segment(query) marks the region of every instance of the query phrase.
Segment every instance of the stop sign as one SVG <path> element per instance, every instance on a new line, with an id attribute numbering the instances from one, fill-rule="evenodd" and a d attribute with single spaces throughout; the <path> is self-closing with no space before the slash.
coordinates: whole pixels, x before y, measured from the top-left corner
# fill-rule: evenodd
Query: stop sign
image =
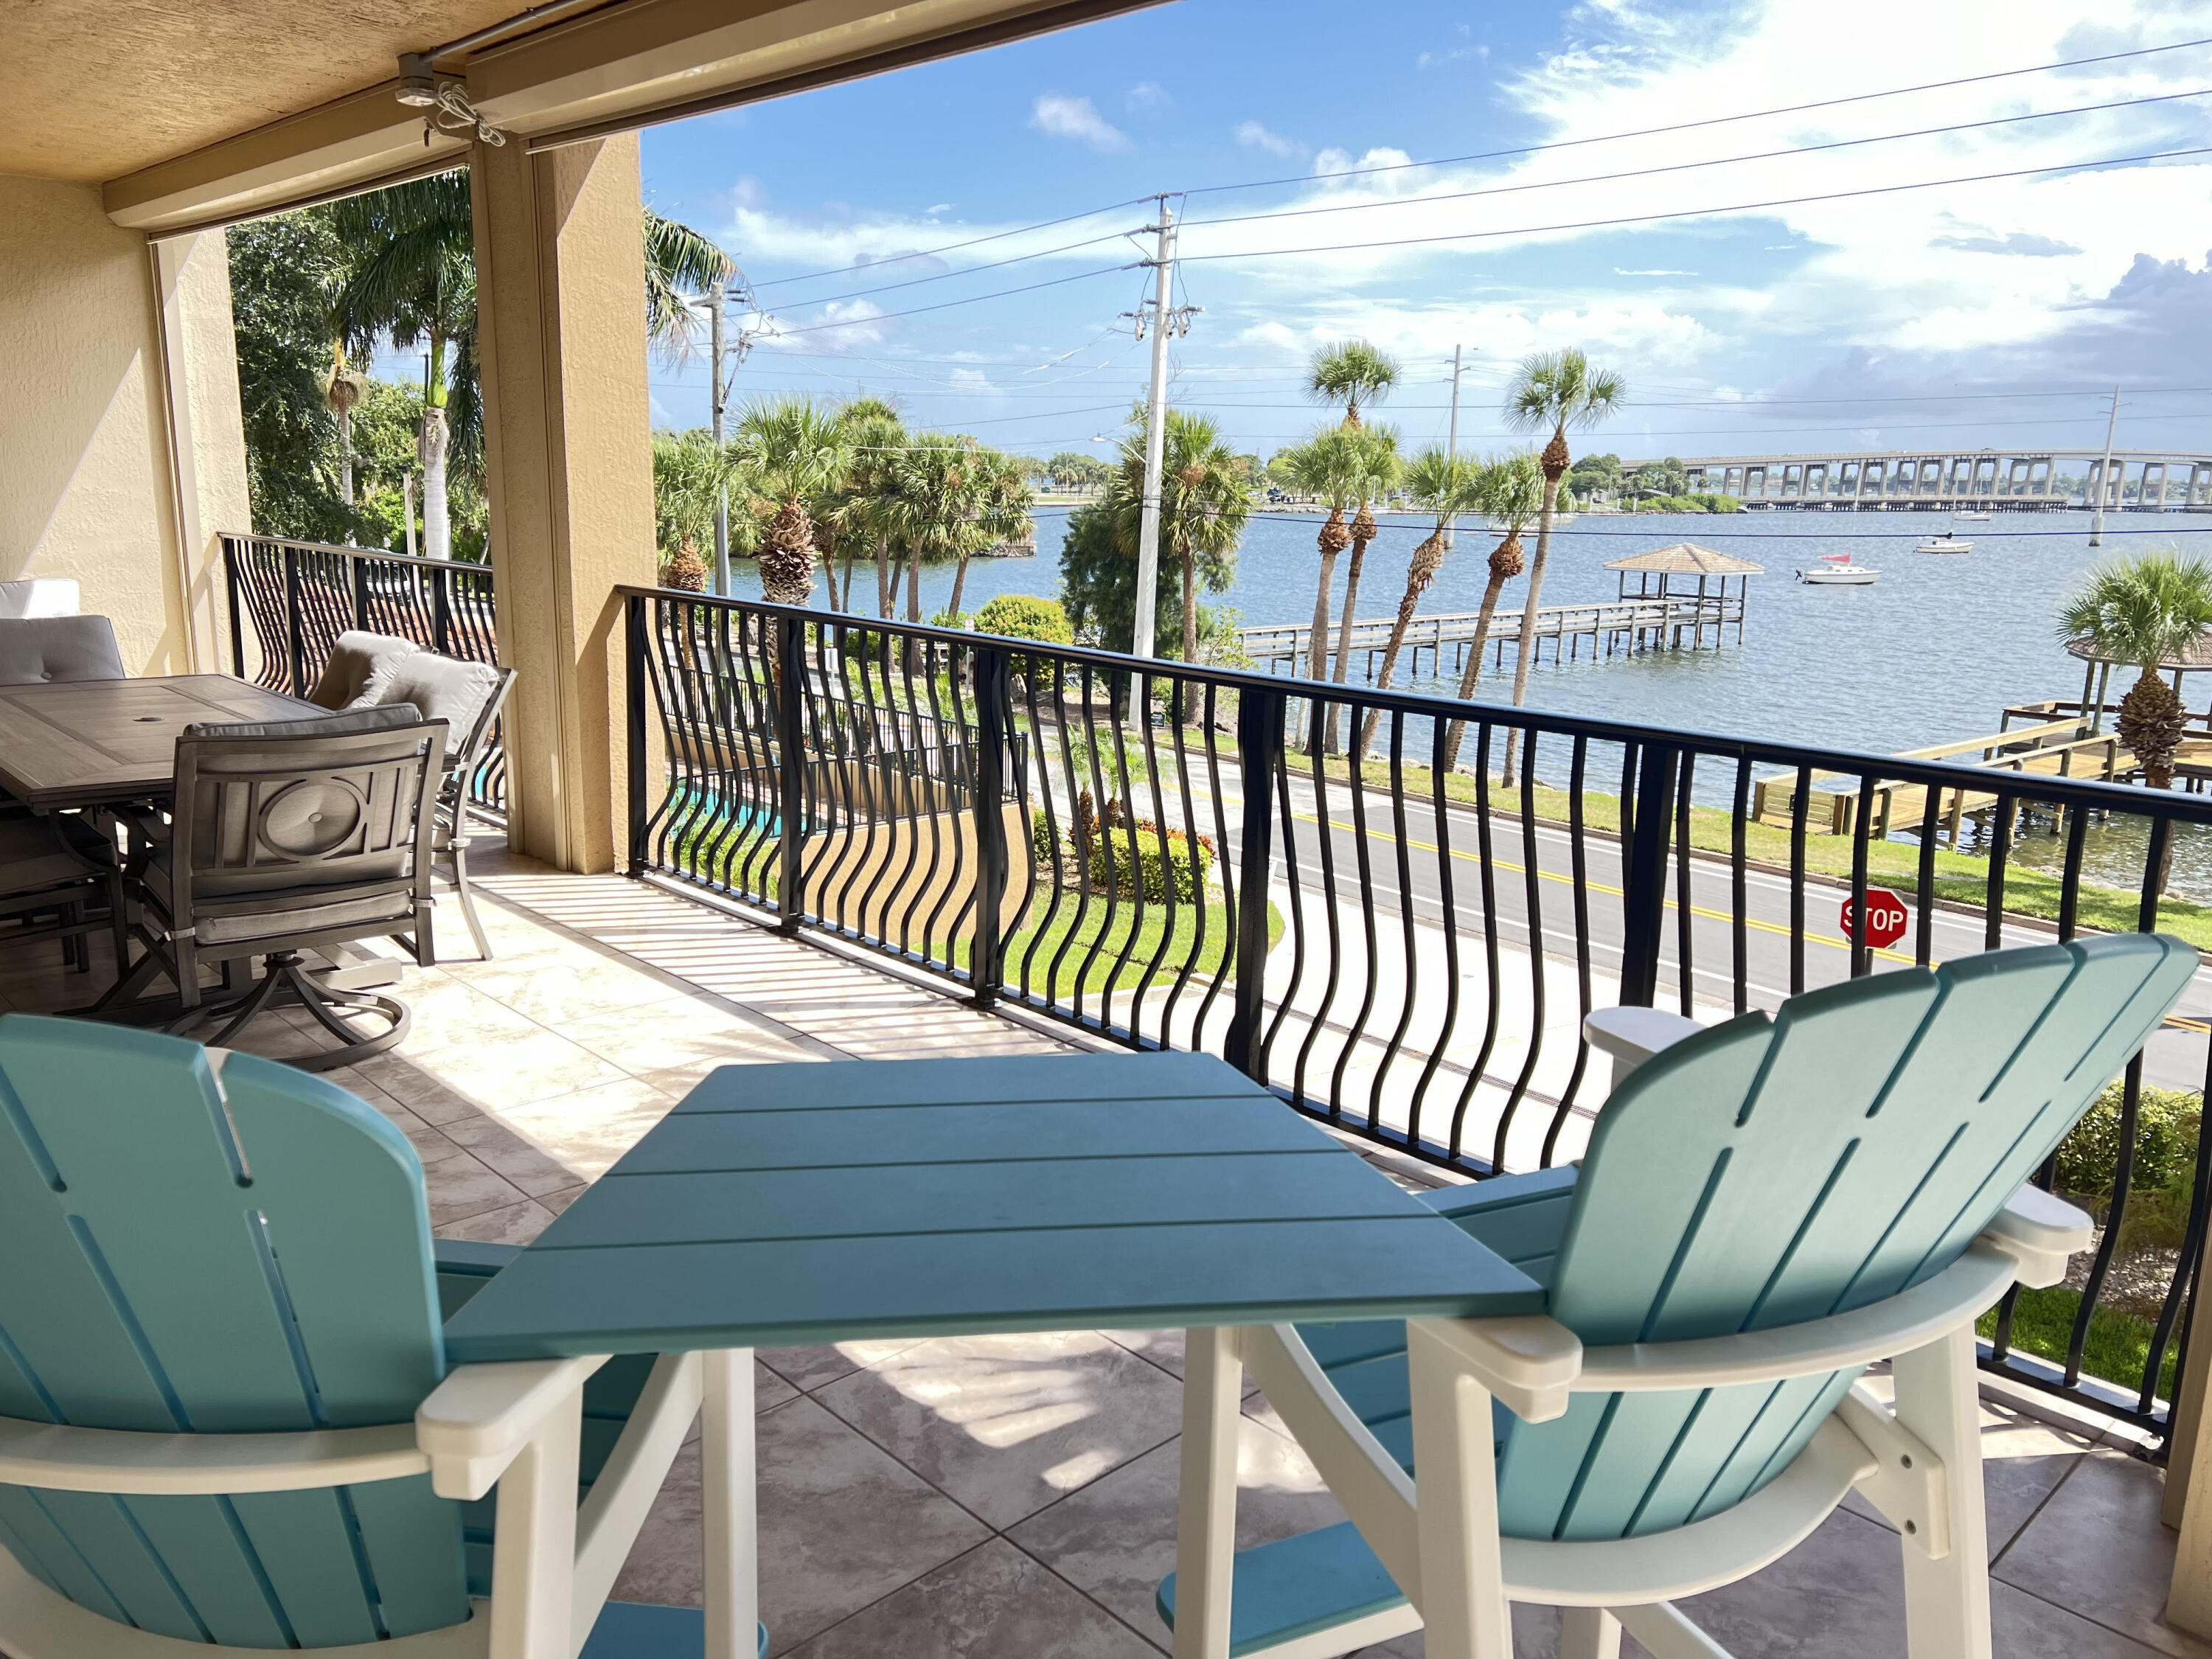
<path id="1" fill-rule="evenodd" d="M 1887 948 L 1901 939 L 1909 923 L 1906 903 L 1896 894 L 1886 889 L 1869 888 L 1866 896 L 1866 925 L 1862 937 L 1856 924 L 1854 902 L 1847 897 L 1840 907 L 1840 924 L 1846 938 L 1861 937 L 1863 944 L 1874 948 Z"/>

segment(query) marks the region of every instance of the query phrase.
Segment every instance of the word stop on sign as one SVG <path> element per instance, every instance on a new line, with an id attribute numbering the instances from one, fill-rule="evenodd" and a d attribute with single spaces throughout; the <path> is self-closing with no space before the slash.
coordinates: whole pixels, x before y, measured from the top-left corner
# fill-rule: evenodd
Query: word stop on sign
<path id="1" fill-rule="evenodd" d="M 1866 924 L 1862 942 L 1871 948 L 1886 948 L 1897 943 L 1905 933 L 1910 916 L 1904 899 L 1887 889 L 1869 888 L 1866 894 Z M 1840 924 L 1846 939 L 1860 938 L 1854 902 L 1846 897 L 1840 907 Z"/>

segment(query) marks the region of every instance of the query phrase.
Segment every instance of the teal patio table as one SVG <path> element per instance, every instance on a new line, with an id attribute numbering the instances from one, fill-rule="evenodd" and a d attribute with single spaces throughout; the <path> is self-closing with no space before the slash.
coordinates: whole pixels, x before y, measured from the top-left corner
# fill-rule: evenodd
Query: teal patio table
<path id="1" fill-rule="evenodd" d="M 1187 1328 L 1178 1565 L 1187 1613 L 1176 1626 L 1179 1656 L 1225 1633 L 1231 1560 L 1226 1528 L 1192 1510 L 1233 1495 L 1238 1370 L 1218 1334 L 1234 1327 L 1358 1318 L 1480 1317 L 1542 1311 L 1538 1285 L 1226 1062 L 1204 1055 L 1152 1054 L 738 1066 L 716 1070 L 450 1321 L 445 1336 L 453 1364 L 623 1354 L 702 1355 L 708 1659 L 750 1656 L 757 1613 L 751 1351 L 758 1346 L 1094 1328 Z"/>

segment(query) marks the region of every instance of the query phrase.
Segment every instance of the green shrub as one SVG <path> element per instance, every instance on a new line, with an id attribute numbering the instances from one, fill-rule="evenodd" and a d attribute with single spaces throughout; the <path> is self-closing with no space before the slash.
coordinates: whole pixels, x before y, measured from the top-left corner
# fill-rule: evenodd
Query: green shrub
<path id="1" fill-rule="evenodd" d="M 1004 594 L 992 599 L 972 618 L 976 631 L 1054 645 L 1072 645 L 1074 638 L 1073 628 L 1064 609 L 1057 600 L 1024 594 Z"/>
<path id="2" fill-rule="evenodd" d="M 2136 1191 L 2189 1185 L 2194 1176 L 2203 1098 L 2197 1093 L 2145 1088 L 2141 1091 L 2131 1187 Z M 2120 1123 L 2124 1085 L 2116 1082 L 2106 1090 L 2058 1149 L 2054 1184 L 2063 1191 L 2103 1202 L 2111 1197 L 2120 1149 Z"/>
<path id="3" fill-rule="evenodd" d="M 1048 871 L 1055 866 L 1063 843 L 1062 837 L 1054 832 L 1049 816 L 1043 807 L 1036 807 L 1032 812 L 1031 839 L 1034 859 L 1041 868 Z"/>
<path id="4" fill-rule="evenodd" d="M 2144 1088 L 2141 1092 L 2130 1188 L 2118 1249 L 2124 1255 L 2149 1249 L 2178 1249 L 2183 1242 L 2195 1173 L 2202 1115 L 2202 1097 L 2197 1093 Z M 2101 1218 L 2109 1207 L 2120 1149 L 2120 1123 L 2124 1085 L 2116 1082 L 2106 1089 L 2057 1151 L 2053 1185 L 2089 1206 Z"/>
<path id="5" fill-rule="evenodd" d="M 1203 897 L 1214 854 L 1212 840 L 1202 836 L 1194 840 L 1180 830 L 1168 830 L 1164 839 L 1155 825 L 1147 821 L 1133 827 L 1104 828 L 1092 846 L 1089 878 L 1096 889 L 1110 890 L 1122 896 L 1139 892 L 1146 900 L 1165 902 L 1172 878 L 1174 896 L 1180 902 L 1198 902 Z"/>

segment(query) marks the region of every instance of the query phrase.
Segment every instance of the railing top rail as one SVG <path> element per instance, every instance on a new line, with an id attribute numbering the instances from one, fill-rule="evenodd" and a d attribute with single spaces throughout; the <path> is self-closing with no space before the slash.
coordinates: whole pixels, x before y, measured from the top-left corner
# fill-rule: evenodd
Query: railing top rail
<path id="1" fill-rule="evenodd" d="M 1828 750 L 1724 735 L 1331 683 L 1320 689 L 1326 701 L 1423 718 L 1478 722 L 1547 734 L 1635 745 L 1662 744 L 1692 751 L 1699 757 L 1872 778 L 1885 782 L 1966 787 L 1977 793 L 1992 793 L 1991 772 L 1979 766 L 1844 750 Z M 622 597 L 678 601 L 714 609 L 793 618 L 804 623 L 896 635 L 954 646 L 994 646 L 1118 673 L 1136 672 L 1289 699 L 1311 696 L 1312 683 L 1236 669 L 1188 666 L 1170 659 L 1141 659 L 1086 647 L 1041 645 L 1038 641 L 859 615 L 703 594 L 686 590 L 619 585 L 614 591 Z M 2130 816 L 2160 817 L 2178 822 L 2212 825 L 2212 797 L 2040 774 L 2027 774 L 2020 787 L 2002 793 Z"/>
<path id="2" fill-rule="evenodd" d="M 228 531 L 217 532 L 223 540 L 260 544 L 400 565 L 445 570 L 460 570 L 491 577 L 492 566 L 461 559 L 441 560 L 396 553 L 385 549 L 326 544 L 299 538 L 246 532 Z"/>

